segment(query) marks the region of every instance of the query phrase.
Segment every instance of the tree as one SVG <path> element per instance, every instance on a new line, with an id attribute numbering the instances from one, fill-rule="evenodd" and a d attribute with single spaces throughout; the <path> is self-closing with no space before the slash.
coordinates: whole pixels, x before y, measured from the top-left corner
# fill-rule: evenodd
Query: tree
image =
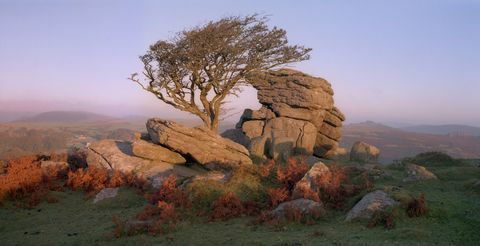
<path id="1" fill-rule="evenodd" d="M 170 40 L 161 40 L 150 46 L 146 54 L 139 57 L 144 66 L 142 80 L 135 72 L 129 79 L 138 84 L 145 90 L 153 94 L 162 101 L 180 110 L 188 112 L 197 116 L 203 121 L 204 125 L 214 131 L 218 131 L 219 117 L 224 100 L 229 95 L 236 95 L 240 90 L 240 86 L 248 84 L 247 76 L 253 72 L 264 71 L 294 62 L 308 60 L 311 49 L 296 45 L 289 45 L 285 31 L 276 27 L 270 28 L 266 25 L 267 18 L 256 15 L 250 15 L 245 17 L 237 16 L 223 18 L 217 21 L 211 21 L 204 25 L 179 32 Z"/>

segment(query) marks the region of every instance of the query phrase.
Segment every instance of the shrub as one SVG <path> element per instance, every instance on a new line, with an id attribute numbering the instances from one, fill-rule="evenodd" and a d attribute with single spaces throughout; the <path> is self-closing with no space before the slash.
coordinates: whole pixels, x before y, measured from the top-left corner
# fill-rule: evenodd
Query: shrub
<path id="1" fill-rule="evenodd" d="M 299 186 L 298 188 L 297 186 L 296 192 L 299 197 L 311 200 L 318 202 L 322 201 L 321 200 L 318 192 L 313 191 L 312 189 L 306 186 Z"/>
<path id="2" fill-rule="evenodd" d="M 232 218 L 238 217 L 242 215 L 244 211 L 244 208 L 242 202 L 235 194 L 231 192 L 227 192 L 219 197 L 212 205 L 212 211 L 210 217 L 212 220 L 216 220 L 220 219 L 225 220 Z"/>
<path id="3" fill-rule="evenodd" d="M 98 192 L 103 189 L 108 187 L 109 181 L 109 174 L 107 170 L 102 168 L 99 168 L 92 166 L 85 169 L 79 169 L 75 171 L 70 171 L 67 178 L 66 185 L 72 189 L 76 190 L 80 189 L 86 192 L 90 195 Z"/>
<path id="4" fill-rule="evenodd" d="M 67 158 L 67 162 L 75 169 L 80 168 L 86 168 L 87 166 L 87 160 L 86 162 L 87 157 L 87 153 L 86 151 L 82 149 L 77 147 L 72 147 L 74 148 L 69 149 Z"/>
<path id="5" fill-rule="evenodd" d="M 273 215 L 270 211 L 266 211 L 264 210 L 259 213 L 259 215 L 251 222 L 255 225 L 267 223 L 268 224 L 272 223 L 273 224 L 278 224 L 279 222 Z"/>
<path id="6" fill-rule="evenodd" d="M 454 158 L 445 153 L 436 151 L 431 151 L 433 152 L 427 152 L 421 153 L 412 158 L 407 158 L 403 159 L 403 163 L 411 162 L 420 164 L 420 165 L 428 167 L 439 166 L 452 166 L 457 164 Z"/>
<path id="7" fill-rule="evenodd" d="M 49 195 L 49 190 L 60 190 L 63 188 L 55 182 L 56 180 L 62 178 L 66 172 L 65 167 L 52 166 L 42 169 L 39 160 L 43 157 L 35 156 L 27 156 L 11 160 L 8 161 L 5 175 L 0 176 L 0 204 L 8 198 L 17 202 L 17 206 L 21 207 L 32 208 L 40 203 L 41 201 L 46 200 L 53 202 L 56 199 Z"/>
<path id="8" fill-rule="evenodd" d="M 150 186 L 146 179 L 142 176 L 138 176 L 132 173 L 122 173 L 124 177 L 125 183 L 130 187 L 137 189 L 138 192 L 143 194 L 146 190 L 150 188 Z"/>
<path id="9" fill-rule="evenodd" d="M 94 166 L 91 166 L 87 168 L 80 168 L 74 171 L 72 170 L 68 172 L 67 178 L 65 184 L 68 187 L 74 190 L 82 190 L 86 192 L 88 197 L 96 193 L 105 188 L 112 188 L 119 187 L 124 185 L 138 189 L 140 192 L 144 192 L 148 187 L 147 182 L 144 178 L 135 176 L 131 173 L 123 173 L 117 170 L 113 171 L 113 172 L 103 168 L 98 168 Z"/>
<path id="10" fill-rule="evenodd" d="M 161 211 L 159 216 L 162 221 L 167 223 L 172 224 L 177 222 L 177 217 L 178 217 L 176 213 L 174 204 L 171 204 L 163 201 L 159 201 L 157 205 L 157 206 Z"/>
<path id="11" fill-rule="evenodd" d="M 262 204 L 259 203 L 254 201 L 245 201 L 241 203 L 244 209 L 244 214 L 248 216 L 256 216 L 260 214 L 262 210 Z"/>
<path id="12" fill-rule="evenodd" d="M 112 218 L 112 222 L 114 223 L 114 230 L 113 232 L 114 236 L 118 238 L 124 235 L 125 230 L 126 226 L 126 222 L 120 219 L 118 216 L 114 215 Z"/>
<path id="13" fill-rule="evenodd" d="M 238 168 L 233 171 L 230 180 L 223 185 L 223 190 L 226 192 L 233 192 L 237 196 L 243 201 L 263 201 L 265 198 L 265 188 L 261 181 L 260 177 L 256 175 L 248 170 L 243 168 Z"/>
<path id="14" fill-rule="evenodd" d="M 258 167 L 258 171 L 261 177 L 265 178 L 270 176 L 271 175 L 273 170 L 275 166 L 275 162 L 272 160 L 268 160 L 268 161 Z"/>
<path id="15" fill-rule="evenodd" d="M 272 208 L 276 207 L 278 205 L 283 202 L 288 200 L 289 198 L 289 191 L 285 188 L 269 188 L 268 190 L 267 188 L 267 193 L 269 200 L 269 206 Z"/>
<path id="16" fill-rule="evenodd" d="M 127 182 L 127 180 L 126 175 L 125 175 L 121 172 L 117 170 L 114 170 L 111 174 L 109 178 L 108 185 L 106 186 L 111 187 L 118 187 L 126 184 Z"/>
<path id="17" fill-rule="evenodd" d="M 324 202 L 328 206 L 337 209 L 341 209 L 343 206 L 345 201 L 348 197 L 353 195 L 353 193 L 357 191 L 354 189 L 347 189 L 346 184 L 350 183 L 349 178 L 344 169 L 335 165 L 329 167 L 330 172 L 315 179 L 314 182 L 319 189 L 320 200 Z"/>
<path id="18" fill-rule="evenodd" d="M 285 167 L 278 167 L 277 172 L 277 178 L 278 182 L 282 183 L 287 190 L 292 191 L 296 183 L 303 178 L 303 177 L 308 170 L 308 166 L 304 161 L 303 159 L 301 160 L 292 157 L 287 160 Z"/>
<path id="19" fill-rule="evenodd" d="M 407 207 L 407 213 L 409 217 L 418 217 L 422 216 L 426 214 L 428 210 L 427 210 L 425 202 L 425 197 L 423 193 L 417 198 L 413 198 Z"/>
<path id="20" fill-rule="evenodd" d="M 155 192 L 151 194 L 146 195 L 147 200 L 152 204 L 157 204 L 161 201 L 163 202 L 172 203 L 180 207 L 191 207 L 191 203 L 186 193 L 182 190 L 177 187 L 177 181 L 175 175 L 172 174 L 165 179 L 162 183 L 161 187 Z"/>
<path id="21" fill-rule="evenodd" d="M 13 160 L 10 160 L 7 164 L 6 175 L 1 177 L 0 178 L 0 201 L 4 200 L 8 197 L 15 199 L 35 190 L 39 185 L 42 181 L 42 175 L 43 173 L 39 165 L 34 156 L 28 156 Z"/>
<path id="22" fill-rule="evenodd" d="M 114 225 L 114 229 L 113 233 L 115 237 L 120 237 L 124 235 L 130 236 L 138 234 L 147 232 L 152 235 L 163 234 L 170 232 L 175 228 L 178 220 L 178 216 L 176 212 L 175 205 L 173 204 L 162 201 L 159 201 L 156 206 L 149 204 L 141 211 L 136 215 L 136 220 L 132 220 L 126 221 L 122 220 L 116 216 L 112 218 Z"/>
<path id="23" fill-rule="evenodd" d="M 154 206 L 150 204 L 147 204 L 138 214 L 137 212 L 136 218 L 143 221 L 151 219 L 161 214 L 161 210 L 158 206 Z"/>
<path id="24" fill-rule="evenodd" d="M 284 211 L 285 219 L 288 221 L 292 222 L 309 224 L 313 224 L 315 220 L 319 219 L 320 218 L 324 215 L 324 210 L 319 208 L 309 208 L 307 212 L 302 211 L 302 208 L 292 205 L 284 207 Z"/>
<path id="25" fill-rule="evenodd" d="M 191 201 L 196 201 L 192 204 L 195 208 L 201 210 L 200 213 L 204 213 L 205 210 L 210 210 L 211 206 L 214 201 L 218 199 L 224 191 L 224 185 L 216 181 L 208 180 L 194 180 L 188 187 L 187 192 Z"/>

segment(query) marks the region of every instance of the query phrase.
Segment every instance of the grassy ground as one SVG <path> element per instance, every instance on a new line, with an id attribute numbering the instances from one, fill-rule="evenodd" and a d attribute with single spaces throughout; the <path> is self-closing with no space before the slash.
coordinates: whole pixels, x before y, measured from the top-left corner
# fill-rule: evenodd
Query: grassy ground
<path id="1" fill-rule="evenodd" d="M 365 221 L 349 223 L 344 222 L 345 212 L 332 211 L 314 225 L 287 224 L 278 228 L 254 225 L 248 223 L 254 218 L 243 218 L 220 222 L 209 222 L 201 218 L 197 218 L 181 223 L 174 232 L 163 236 L 140 235 L 132 237 L 123 237 L 118 239 L 112 236 L 113 227 L 112 216 L 117 215 L 123 218 L 129 217 L 141 210 L 146 202 L 134 190 L 125 188 L 120 190 L 119 194 L 115 199 L 106 200 L 94 205 L 91 199 L 86 200 L 83 193 L 75 192 L 55 193 L 60 202 L 51 204 L 43 203 L 31 210 L 17 209 L 8 204 L 0 209 L 0 245 L 156 245 L 160 244 L 171 245 L 315 245 L 323 244 L 336 245 L 478 245 L 480 238 L 480 191 L 469 186 L 475 180 L 480 178 L 480 168 L 468 162 L 464 162 L 455 166 L 434 165 L 428 168 L 439 176 L 439 180 L 415 183 L 402 183 L 403 171 L 393 167 L 386 169 L 392 173 L 392 178 L 375 182 L 376 188 L 388 186 L 401 187 L 395 197 L 425 194 L 429 211 L 427 217 L 415 218 L 407 217 L 403 209 L 396 210 L 395 229 L 387 230 L 382 227 L 368 228 Z M 352 206 L 360 197 L 355 197 L 349 202 Z"/>

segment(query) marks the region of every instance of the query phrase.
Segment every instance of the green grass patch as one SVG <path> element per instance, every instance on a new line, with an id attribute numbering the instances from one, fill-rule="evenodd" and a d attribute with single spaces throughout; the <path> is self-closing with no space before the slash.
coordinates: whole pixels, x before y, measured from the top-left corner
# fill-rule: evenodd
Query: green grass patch
<path id="1" fill-rule="evenodd" d="M 427 216 L 416 218 L 409 218 L 406 214 L 403 206 L 393 211 L 395 216 L 395 228 L 388 230 L 382 227 L 366 228 L 367 221 L 344 222 L 346 211 L 329 210 L 326 216 L 312 225 L 290 223 L 274 227 L 266 225 L 254 225 L 250 222 L 255 218 L 245 217 L 224 221 L 212 222 L 202 217 L 193 216 L 181 222 L 172 233 L 159 236 L 151 236 L 147 234 L 118 238 L 112 236 L 113 227 L 112 218 L 115 214 L 123 219 L 131 218 L 143 208 L 146 203 L 144 198 L 136 193 L 135 189 L 121 188 L 117 197 L 94 204 L 80 192 L 54 192 L 54 196 L 60 199 L 58 203 L 42 203 L 33 210 L 19 209 L 8 203 L 0 208 L 0 245 L 193 245 L 339 245 L 477 245 L 480 240 L 479 228 L 480 222 L 480 194 L 471 190 L 472 181 L 480 179 L 480 168 L 467 164 L 454 166 L 448 165 L 438 165 L 429 167 L 440 179 L 421 182 L 403 183 L 404 171 L 386 168 L 392 175 L 390 179 L 376 180 L 374 189 L 383 189 L 404 204 L 410 199 L 424 192 L 428 211 Z M 192 184 L 192 188 L 202 200 L 194 201 L 194 206 L 207 207 L 221 194 L 226 191 L 233 191 L 242 199 L 262 199 L 263 185 L 254 177 L 244 173 L 224 184 L 211 181 L 202 181 Z M 363 196 L 361 194 L 350 199 L 346 206 L 348 210 Z"/>

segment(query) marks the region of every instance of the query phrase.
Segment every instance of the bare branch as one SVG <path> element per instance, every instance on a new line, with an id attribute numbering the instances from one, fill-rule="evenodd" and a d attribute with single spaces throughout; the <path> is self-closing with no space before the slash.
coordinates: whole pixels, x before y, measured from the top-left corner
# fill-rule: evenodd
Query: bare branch
<path id="1" fill-rule="evenodd" d="M 248 84 L 247 75 L 257 71 L 263 71 L 291 63 L 309 59 L 308 53 L 312 50 L 301 46 L 288 44 L 285 30 L 275 27 L 269 28 L 266 23 L 269 19 L 255 14 L 243 17 L 237 16 L 228 17 L 186 30 L 180 32 L 170 40 L 161 40 L 150 46 L 146 54 L 140 57 L 144 67 L 143 76 L 145 80 L 141 81 L 135 73 L 129 79 L 137 84 L 144 90 L 153 94 L 162 101 L 178 109 L 197 115 L 211 130 L 217 130 L 225 98 L 229 95 L 237 95 L 240 90 L 240 86 Z"/>

